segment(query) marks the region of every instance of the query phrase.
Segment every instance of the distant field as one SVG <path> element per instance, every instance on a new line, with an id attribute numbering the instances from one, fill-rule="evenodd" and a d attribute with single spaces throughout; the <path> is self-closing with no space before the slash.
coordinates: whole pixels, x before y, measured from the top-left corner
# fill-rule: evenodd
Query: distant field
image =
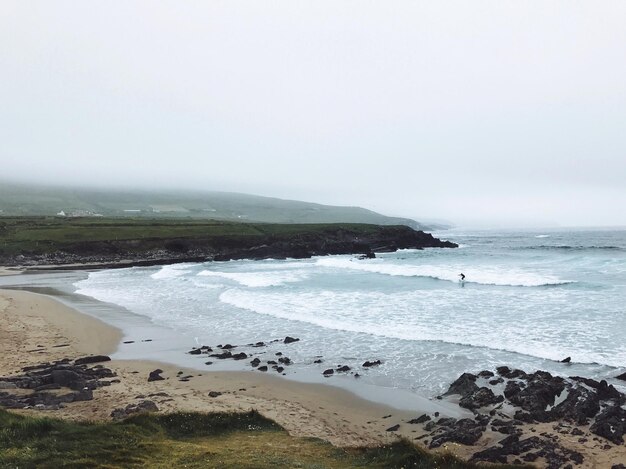
<path id="1" fill-rule="evenodd" d="M 386 216 L 361 207 L 335 206 L 237 193 L 196 191 L 127 190 L 72 188 L 9 183 L 0 181 L 0 216 L 53 216 L 61 212 L 69 216 L 137 217 L 144 218 L 217 219 L 221 220 L 275 223 L 366 223 L 382 225 L 406 225 L 416 229 L 426 229 L 423 225 L 411 219 Z"/>

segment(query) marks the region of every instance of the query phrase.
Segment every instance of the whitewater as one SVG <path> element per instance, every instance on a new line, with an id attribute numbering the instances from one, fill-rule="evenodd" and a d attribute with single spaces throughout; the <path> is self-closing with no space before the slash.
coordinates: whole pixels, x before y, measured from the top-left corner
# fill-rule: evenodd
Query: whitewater
<path id="1" fill-rule="evenodd" d="M 278 260 L 213 262 L 97 271 L 76 283 L 77 293 L 120 306 L 143 320 L 185 338 L 168 344 L 168 353 L 181 355 L 196 344 L 246 344 L 292 335 L 302 340 L 289 351 L 295 369 L 321 375 L 322 369 L 341 364 L 358 369 L 365 360 L 382 359 L 383 366 L 361 372 L 364 383 L 407 390 L 433 396 L 445 389 L 460 373 L 507 365 L 532 370 L 543 369 L 560 375 L 581 375 L 609 380 L 626 367 L 626 231 L 473 231 L 449 230 L 434 235 L 459 243 L 458 249 L 407 250 L 377 255 L 376 259 L 359 259 L 354 256 L 330 256 L 299 260 Z M 466 274 L 466 282 L 459 283 L 459 273 Z M 570 356 L 572 364 L 559 363 Z M 313 363 L 323 356 L 323 364 Z"/>

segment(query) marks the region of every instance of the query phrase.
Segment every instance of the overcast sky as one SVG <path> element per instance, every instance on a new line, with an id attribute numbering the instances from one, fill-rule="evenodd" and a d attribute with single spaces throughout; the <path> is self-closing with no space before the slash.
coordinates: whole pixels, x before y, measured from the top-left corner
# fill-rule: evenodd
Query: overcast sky
<path id="1" fill-rule="evenodd" d="M 44 1 L 0 1 L 0 177 L 86 184 L 192 188 L 236 191 L 325 203 L 364 206 L 387 214 L 446 219 L 463 224 L 474 222 L 559 225 L 626 225 L 626 1 L 319 1 Z"/>

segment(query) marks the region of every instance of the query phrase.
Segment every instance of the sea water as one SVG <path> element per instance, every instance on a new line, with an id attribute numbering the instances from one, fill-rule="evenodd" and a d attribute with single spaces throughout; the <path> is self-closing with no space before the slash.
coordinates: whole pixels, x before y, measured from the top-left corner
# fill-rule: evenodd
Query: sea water
<path id="1" fill-rule="evenodd" d="M 626 231 L 618 230 L 521 232 L 452 230 L 433 234 L 460 244 L 458 249 L 403 250 L 363 260 L 351 255 L 315 257 L 311 259 L 213 262 L 97 271 L 76 283 L 77 293 L 121 306 L 144 321 L 183 339 L 163 344 L 170 354 L 182 355 L 194 345 L 245 344 L 293 336 L 301 340 L 291 345 L 274 344 L 268 350 L 245 349 L 266 354 L 262 359 L 272 359 L 275 351 L 284 351 L 294 362 L 286 377 L 305 369 L 319 376 L 324 369 L 346 364 L 361 375 L 361 383 L 396 388 L 428 396 L 440 394 L 459 374 L 506 365 L 531 371 L 541 369 L 562 375 L 581 375 L 623 384 L 611 379 L 626 368 Z M 154 349 L 145 357 L 132 355 L 131 348 L 120 349 L 121 358 L 153 358 Z M 383 365 L 363 370 L 363 361 L 381 359 Z M 198 359 L 198 366 L 203 367 L 206 357 Z M 570 365 L 559 361 L 571 356 Z M 236 366 L 250 368 L 244 361 Z M 460 272 L 467 276 L 460 283 Z"/>

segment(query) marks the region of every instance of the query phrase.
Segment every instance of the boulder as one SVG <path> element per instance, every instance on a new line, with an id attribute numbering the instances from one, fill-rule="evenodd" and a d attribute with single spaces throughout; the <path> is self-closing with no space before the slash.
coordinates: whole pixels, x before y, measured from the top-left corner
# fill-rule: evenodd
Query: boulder
<path id="1" fill-rule="evenodd" d="M 607 405 L 596 417 L 595 422 L 591 425 L 590 430 L 593 433 L 607 439 L 615 444 L 620 444 L 624 443 L 623 436 L 626 431 L 626 410 L 617 405 Z"/>
<path id="2" fill-rule="evenodd" d="M 477 376 L 470 373 L 463 373 L 460 377 L 451 384 L 448 390 L 444 395 L 450 395 L 457 394 L 463 397 L 471 395 L 479 389 L 476 383 Z"/>
<path id="3" fill-rule="evenodd" d="M 431 418 L 429 415 L 425 414 L 422 415 L 414 419 L 409 420 L 407 423 L 412 424 L 419 424 L 424 423 L 431 420 Z"/>
<path id="4" fill-rule="evenodd" d="M 288 336 L 286 336 L 283 342 L 284 344 L 288 344 L 299 341 L 300 340 L 299 338 L 295 338 Z"/>
<path id="5" fill-rule="evenodd" d="M 164 370 L 159 369 L 157 369 L 149 373 L 148 382 L 163 380 L 166 379 L 159 375 L 164 372 L 162 371 Z"/>
<path id="6" fill-rule="evenodd" d="M 482 387 L 474 392 L 461 398 L 459 405 L 462 407 L 472 410 L 498 403 L 503 402 L 503 396 L 496 396 L 490 388 Z"/>

